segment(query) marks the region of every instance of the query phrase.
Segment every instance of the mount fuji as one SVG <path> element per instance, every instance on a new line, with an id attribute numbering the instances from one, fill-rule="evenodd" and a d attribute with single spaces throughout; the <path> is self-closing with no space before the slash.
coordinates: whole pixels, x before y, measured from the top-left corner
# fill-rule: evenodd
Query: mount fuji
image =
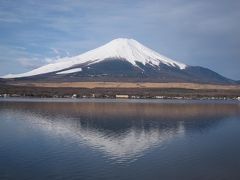
<path id="1" fill-rule="evenodd" d="M 111 41 L 108 43 L 100 47 L 77 56 L 63 58 L 54 63 L 48 64 L 28 72 L 20 74 L 9 74 L 1 77 L 5 79 L 44 81 L 55 81 L 72 82 L 81 81 L 79 82 L 88 81 L 111 81 L 116 82 L 120 81 L 125 82 L 186 82 L 209 83 L 218 83 L 223 84 L 234 83 L 234 81 L 224 77 L 209 69 L 198 66 L 191 66 L 175 61 L 160 54 L 143 45 L 137 41 L 132 39 L 119 38 Z"/>

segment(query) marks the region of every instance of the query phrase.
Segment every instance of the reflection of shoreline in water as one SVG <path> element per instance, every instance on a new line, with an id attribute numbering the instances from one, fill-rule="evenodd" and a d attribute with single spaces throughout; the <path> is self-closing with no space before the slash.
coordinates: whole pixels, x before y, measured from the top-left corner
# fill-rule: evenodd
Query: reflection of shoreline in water
<path id="1" fill-rule="evenodd" d="M 185 131 L 192 130 L 205 129 L 213 127 L 223 119 L 230 116 L 239 115 L 240 110 L 238 105 L 212 104 L 135 104 L 129 104 L 125 103 L 121 104 L 103 103 L 14 103 L 6 103 L 0 105 L 0 111 L 4 112 L 17 118 L 21 117 L 29 125 L 34 128 L 39 128 L 49 134 L 66 138 L 75 138 L 75 141 L 86 144 L 92 148 L 97 149 L 105 153 L 111 158 L 120 160 L 129 159 L 133 159 L 144 154 L 148 150 L 160 145 L 166 141 L 174 137 L 184 135 Z"/>
<path id="2" fill-rule="evenodd" d="M 178 119 L 180 118 L 187 119 L 194 116 L 210 116 L 208 117 L 219 115 L 219 116 L 228 115 L 240 114 L 240 105 L 238 104 L 182 104 L 158 104 L 146 103 L 142 104 L 125 103 L 103 103 L 93 102 L 77 103 L 41 102 L 0 102 L 0 109 L 5 108 L 9 106 L 13 109 L 28 111 L 33 110 L 37 112 L 55 116 L 57 114 L 61 114 L 65 115 L 67 114 L 71 114 L 71 116 L 96 116 L 100 115 L 106 117 L 119 117 L 119 113 L 123 117 L 132 117 L 139 116 L 151 118 L 159 118 Z"/>

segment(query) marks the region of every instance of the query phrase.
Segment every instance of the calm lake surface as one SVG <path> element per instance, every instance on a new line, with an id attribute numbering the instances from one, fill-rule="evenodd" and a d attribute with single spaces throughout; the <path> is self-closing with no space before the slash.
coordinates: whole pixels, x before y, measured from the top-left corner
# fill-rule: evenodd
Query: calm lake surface
<path id="1" fill-rule="evenodd" d="M 171 179 L 240 179 L 240 103 L 235 101 L 174 101 L 152 100 L 62 100 L 20 99 L 0 99 L 0 179 L 37 179 L 41 180 L 46 179 L 105 179 L 144 179 L 148 180 Z"/>

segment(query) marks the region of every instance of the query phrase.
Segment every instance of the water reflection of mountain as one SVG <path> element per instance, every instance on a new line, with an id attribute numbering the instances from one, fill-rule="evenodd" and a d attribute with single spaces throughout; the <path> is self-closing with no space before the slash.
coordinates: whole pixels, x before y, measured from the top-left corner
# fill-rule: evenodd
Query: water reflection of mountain
<path id="1" fill-rule="evenodd" d="M 147 150 L 160 145 L 164 142 L 174 137 L 181 136 L 188 132 L 203 131 L 216 126 L 225 119 L 231 116 L 240 116 L 240 107 L 236 104 L 155 104 L 107 103 L 38 103 L 31 102 L 25 103 L 21 102 L 15 103 L 0 103 L 0 111 L 20 117 L 26 122 L 31 124 L 35 128 L 40 128 L 55 136 L 64 135 L 67 137 L 73 138 L 82 143 L 86 143 L 88 146 L 106 153 L 109 157 L 119 159 L 117 160 L 133 159 L 144 154 Z"/>

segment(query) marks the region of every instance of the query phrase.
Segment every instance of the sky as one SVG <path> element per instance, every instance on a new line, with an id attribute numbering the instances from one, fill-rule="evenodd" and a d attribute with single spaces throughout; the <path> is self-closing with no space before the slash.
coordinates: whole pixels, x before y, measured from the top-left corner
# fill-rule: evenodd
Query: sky
<path id="1" fill-rule="evenodd" d="M 229 78 L 240 80 L 240 0 L 234 0 L 135 0 L 45 0 L 0 0 L 0 75 L 12 73 L 22 73 L 52 62 L 63 57 L 68 57 L 75 56 L 102 45 L 116 38 L 132 38 L 163 55 L 180 62 L 190 65 L 207 67 Z"/>

